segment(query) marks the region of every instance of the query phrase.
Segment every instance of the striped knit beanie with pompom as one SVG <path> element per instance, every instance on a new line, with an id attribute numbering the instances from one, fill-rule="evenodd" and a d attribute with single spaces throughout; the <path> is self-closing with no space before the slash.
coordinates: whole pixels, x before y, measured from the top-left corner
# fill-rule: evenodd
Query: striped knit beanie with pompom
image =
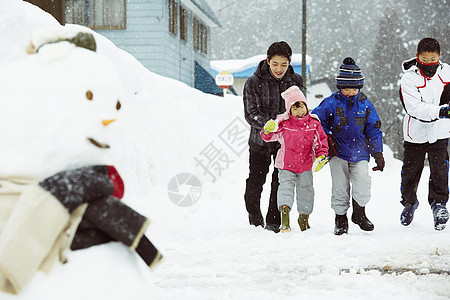
<path id="1" fill-rule="evenodd" d="M 350 88 L 361 89 L 363 86 L 365 77 L 362 75 L 361 70 L 356 64 L 353 58 L 348 57 L 343 60 L 343 64 L 341 65 L 339 70 L 339 74 L 336 78 L 336 86 L 338 90 L 343 89 Z"/>

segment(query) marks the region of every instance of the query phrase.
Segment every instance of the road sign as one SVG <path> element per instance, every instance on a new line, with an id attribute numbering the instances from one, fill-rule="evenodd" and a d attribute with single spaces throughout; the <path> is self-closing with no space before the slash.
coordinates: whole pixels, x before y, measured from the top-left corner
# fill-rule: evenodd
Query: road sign
<path id="1" fill-rule="evenodd" d="M 222 71 L 216 75 L 215 81 L 217 86 L 224 89 L 232 86 L 234 82 L 234 78 L 232 74 L 231 73 L 226 71 Z"/>
<path id="2" fill-rule="evenodd" d="M 225 98 L 226 91 L 228 88 L 232 86 L 234 82 L 234 78 L 232 74 L 231 73 L 226 71 L 222 71 L 216 75 L 215 81 L 217 86 L 223 89 L 223 95 Z"/>

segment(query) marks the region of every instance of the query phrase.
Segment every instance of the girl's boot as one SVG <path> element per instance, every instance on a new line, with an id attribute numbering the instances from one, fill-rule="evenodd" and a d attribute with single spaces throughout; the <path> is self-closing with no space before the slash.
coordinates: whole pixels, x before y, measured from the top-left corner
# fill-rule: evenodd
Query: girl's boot
<path id="1" fill-rule="evenodd" d="M 300 214 L 298 219 L 298 223 L 300 227 L 301 231 L 304 231 L 311 228 L 310 227 L 308 220 L 309 219 L 309 215 L 307 214 Z"/>
<path id="2" fill-rule="evenodd" d="M 289 214 L 290 210 L 289 206 L 285 205 L 281 206 L 281 226 L 280 231 L 283 232 L 289 232 L 291 231 L 289 218 Z"/>

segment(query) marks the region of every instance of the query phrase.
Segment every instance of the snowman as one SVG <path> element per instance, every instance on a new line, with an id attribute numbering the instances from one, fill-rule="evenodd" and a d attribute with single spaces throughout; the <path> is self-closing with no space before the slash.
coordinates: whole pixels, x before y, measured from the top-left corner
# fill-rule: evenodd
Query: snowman
<path id="1" fill-rule="evenodd" d="M 0 195 L 0 290 L 18 294 L 37 270 L 49 272 L 56 260 L 65 261 L 64 250 L 69 249 L 76 250 L 112 241 L 120 241 L 138 254 L 148 266 L 152 266 L 163 257 L 144 234 L 149 222 L 146 217 L 138 213 L 120 201 L 124 193 L 124 184 L 109 155 L 111 151 L 110 142 L 114 124 L 120 121 L 120 112 L 124 95 L 117 72 L 109 60 L 96 52 L 95 37 L 87 30 L 60 26 L 44 29 L 35 33 L 27 50 L 29 56 L 0 67 Z"/>

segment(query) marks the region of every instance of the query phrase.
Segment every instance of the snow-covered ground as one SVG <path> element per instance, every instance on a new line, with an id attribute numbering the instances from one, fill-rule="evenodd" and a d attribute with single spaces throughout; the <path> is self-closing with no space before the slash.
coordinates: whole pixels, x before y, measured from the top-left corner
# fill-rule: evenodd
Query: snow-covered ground
<path id="1" fill-rule="evenodd" d="M 331 299 L 450 299 L 450 227 L 440 232 L 434 230 L 431 210 L 427 202 L 427 180 L 429 172 L 425 167 L 418 193 L 421 202 L 412 224 L 406 228 L 400 224 L 400 178 L 401 162 L 393 158 L 390 149 L 385 148 L 386 167 L 384 172 L 372 172 L 372 199 L 367 207 L 367 214 L 375 226 L 374 232 L 364 232 L 350 222 L 349 235 L 333 236 L 334 214 L 330 207 L 331 180 L 328 166 L 314 176 L 314 185 L 316 194 L 314 211 L 310 218 L 311 229 L 302 233 L 295 224 L 295 210 L 291 214 L 293 233 L 278 234 L 249 226 L 243 198 L 248 169 L 248 155 L 245 142 L 248 132 L 243 119 L 242 98 L 228 95 L 224 98 L 204 94 L 181 83 L 149 72 L 130 56 L 97 34 L 98 53 L 109 57 L 119 71 L 126 93 L 118 121 L 113 124 L 116 136 L 109 149 L 115 158 L 115 164 L 126 183 L 125 202 L 153 220 L 146 234 L 164 255 L 165 259 L 156 269 L 149 271 L 137 256 L 120 243 L 112 243 L 70 253 L 68 264 L 56 266 L 50 274 L 38 273 L 18 296 L 0 293 L 0 299 L 201 299 Z M 18 0 L 3 0 L 0 4 L 0 73 L 2 65 L 25 57 L 24 48 L 31 38 L 32 31 L 40 26 L 57 25 L 50 16 L 29 4 Z M 180 173 L 192 174 L 200 181 L 201 187 L 180 186 L 178 194 L 170 182 Z M 198 201 L 191 206 L 181 207 L 173 203 L 174 193 Z M 264 214 L 267 208 L 269 190 L 265 188 L 261 206 Z"/>

